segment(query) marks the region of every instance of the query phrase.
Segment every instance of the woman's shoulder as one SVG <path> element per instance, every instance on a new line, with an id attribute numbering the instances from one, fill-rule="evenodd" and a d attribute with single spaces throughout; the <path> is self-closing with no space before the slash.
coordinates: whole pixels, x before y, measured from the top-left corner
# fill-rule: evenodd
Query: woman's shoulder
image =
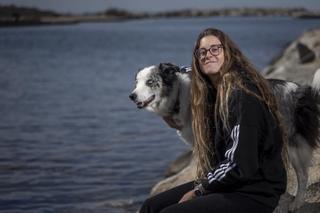
<path id="1" fill-rule="evenodd" d="M 238 86 L 234 86 L 234 87 L 231 93 L 231 97 L 237 99 L 242 97 L 243 98 L 254 97 L 256 98 L 261 96 L 261 94 L 258 87 L 254 82 L 250 81 L 246 81 L 241 85 L 243 85 L 242 87 Z"/>
<path id="2" fill-rule="evenodd" d="M 262 109 L 266 108 L 264 106 L 265 104 L 261 97 L 261 94 L 259 90 L 257 85 L 251 82 L 247 82 L 244 86 L 246 88 L 235 87 L 231 93 L 230 102 L 230 107 L 235 109 L 239 108 L 244 109 L 242 108 Z"/>

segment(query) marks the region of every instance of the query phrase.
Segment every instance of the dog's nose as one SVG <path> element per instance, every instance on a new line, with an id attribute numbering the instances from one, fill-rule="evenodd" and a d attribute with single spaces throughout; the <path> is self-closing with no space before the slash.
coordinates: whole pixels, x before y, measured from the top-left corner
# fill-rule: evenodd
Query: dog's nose
<path id="1" fill-rule="evenodd" d="M 137 97 L 137 96 L 135 93 L 131 93 L 129 96 L 129 98 L 133 101 L 135 101 Z"/>

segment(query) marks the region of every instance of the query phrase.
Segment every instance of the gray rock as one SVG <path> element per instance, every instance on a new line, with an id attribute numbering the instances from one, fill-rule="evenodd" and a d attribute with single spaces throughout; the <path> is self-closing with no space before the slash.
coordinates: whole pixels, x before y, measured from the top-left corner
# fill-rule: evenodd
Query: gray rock
<path id="1" fill-rule="evenodd" d="M 298 42 L 297 44 L 297 48 L 300 60 L 300 61 L 302 64 L 307 63 L 314 61 L 316 57 L 314 52 L 310 49 L 305 44 Z"/>
<path id="2" fill-rule="evenodd" d="M 276 60 L 269 66 L 262 70 L 262 73 L 268 78 L 272 78 L 281 79 L 285 80 L 292 81 L 303 84 L 311 84 L 313 76 L 315 72 L 320 66 L 320 28 L 311 30 L 307 31 L 301 36 L 294 41 L 288 46 L 284 49 L 280 57 Z M 309 63 L 301 63 L 300 58 L 299 52 L 297 47 L 298 43 L 303 44 L 308 47 L 308 49 L 314 53 L 315 58 Z"/>
<path id="3" fill-rule="evenodd" d="M 181 171 L 183 169 L 190 164 L 190 163 L 192 159 L 192 151 L 190 150 L 188 151 L 187 151 L 181 155 L 175 160 L 171 163 L 165 173 L 165 177 L 169 177 L 174 175 Z"/>

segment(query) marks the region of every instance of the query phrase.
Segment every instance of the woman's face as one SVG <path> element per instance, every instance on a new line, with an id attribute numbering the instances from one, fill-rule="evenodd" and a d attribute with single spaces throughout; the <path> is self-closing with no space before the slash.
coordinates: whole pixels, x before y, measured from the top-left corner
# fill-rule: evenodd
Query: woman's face
<path id="1" fill-rule="evenodd" d="M 202 72 L 207 75 L 217 74 L 222 66 L 224 62 L 224 52 L 223 47 L 220 41 L 216 36 L 211 35 L 203 37 L 200 41 L 200 44 L 198 49 L 196 53 Z"/>

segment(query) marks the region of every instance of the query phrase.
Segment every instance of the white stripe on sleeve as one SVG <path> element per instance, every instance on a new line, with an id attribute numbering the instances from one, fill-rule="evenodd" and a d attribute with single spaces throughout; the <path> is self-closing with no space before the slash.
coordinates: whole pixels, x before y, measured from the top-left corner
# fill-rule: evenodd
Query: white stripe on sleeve
<path id="1" fill-rule="evenodd" d="M 234 158 L 234 155 L 236 149 L 237 149 L 239 138 L 239 134 L 240 126 L 239 124 L 233 127 L 230 135 L 233 142 L 233 143 L 232 147 L 225 152 L 225 156 L 228 161 L 225 163 L 220 165 L 213 173 L 211 172 L 209 172 L 207 176 L 209 181 L 209 185 L 212 181 L 217 180 L 222 180 L 229 171 L 237 165 L 233 162 Z"/>

